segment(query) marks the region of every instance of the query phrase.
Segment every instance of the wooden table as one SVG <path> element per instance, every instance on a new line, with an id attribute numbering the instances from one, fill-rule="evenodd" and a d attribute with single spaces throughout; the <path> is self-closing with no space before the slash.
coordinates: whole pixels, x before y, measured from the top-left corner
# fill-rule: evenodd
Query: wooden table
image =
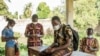
<path id="1" fill-rule="evenodd" d="M 28 47 L 33 50 L 33 54 L 36 56 L 40 56 L 38 55 L 43 51 L 49 47 L 47 46 L 37 46 L 33 47 Z"/>

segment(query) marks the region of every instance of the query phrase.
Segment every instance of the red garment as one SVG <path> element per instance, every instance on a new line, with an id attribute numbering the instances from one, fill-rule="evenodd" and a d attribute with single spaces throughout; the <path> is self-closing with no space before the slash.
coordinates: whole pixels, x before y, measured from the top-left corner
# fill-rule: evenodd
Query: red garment
<path id="1" fill-rule="evenodd" d="M 37 34 L 43 35 L 43 26 L 39 23 L 35 24 L 31 23 L 27 25 L 25 33 L 28 34 L 32 35 Z M 42 45 L 42 39 L 41 41 L 40 37 L 28 37 L 28 41 L 27 44 L 28 42 L 28 47 L 31 46 L 38 46 Z"/>
<path id="2" fill-rule="evenodd" d="M 80 45 L 80 49 L 83 53 L 84 52 L 91 54 L 96 55 L 96 51 L 97 52 L 99 48 L 98 40 L 95 38 L 88 38 L 86 37 L 82 39 Z M 90 48 L 96 49 L 97 49 L 97 50 L 93 50 Z"/>
<path id="3" fill-rule="evenodd" d="M 86 41 L 88 42 L 86 42 L 87 46 L 91 46 L 91 42 L 92 44 L 94 40 L 93 38 L 87 38 L 87 40 Z"/>

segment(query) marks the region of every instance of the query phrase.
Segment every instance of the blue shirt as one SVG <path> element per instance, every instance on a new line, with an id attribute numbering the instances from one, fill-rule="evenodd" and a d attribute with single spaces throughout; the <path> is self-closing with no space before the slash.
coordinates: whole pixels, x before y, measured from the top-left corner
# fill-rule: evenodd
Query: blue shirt
<path id="1" fill-rule="evenodd" d="M 14 33 L 12 29 L 6 28 L 2 31 L 2 36 L 6 37 L 4 38 L 9 38 L 13 37 Z M 6 47 L 14 47 L 15 43 L 15 41 L 13 40 L 8 40 L 6 43 Z"/>

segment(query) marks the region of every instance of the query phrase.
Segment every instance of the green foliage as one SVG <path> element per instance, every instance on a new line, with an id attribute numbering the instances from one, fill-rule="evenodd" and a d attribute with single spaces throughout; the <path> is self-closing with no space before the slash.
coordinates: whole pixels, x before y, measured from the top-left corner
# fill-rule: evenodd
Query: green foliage
<path id="1" fill-rule="evenodd" d="M 57 16 L 59 16 L 61 19 L 65 19 L 65 10 L 62 10 L 61 8 L 65 9 L 63 8 L 65 7 L 60 6 L 59 7 L 55 7 L 51 13 L 50 17 Z"/>
<path id="2" fill-rule="evenodd" d="M 4 15 L 8 13 L 8 7 L 4 1 L 5 0 L 0 0 L 0 15 Z"/>
<path id="3" fill-rule="evenodd" d="M 79 34 L 80 39 L 81 39 L 87 36 L 86 34 L 86 30 L 79 30 L 78 34 Z"/>
<path id="4" fill-rule="evenodd" d="M 18 32 L 14 32 L 14 37 L 19 38 L 21 37 L 21 34 Z"/>
<path id="5" fill-rule="evenodd" d="M 32 13 L 31 6 L 32 8 L 32 3 L 28 3 L 28 5 L 27 3 L 24 9 L 23 15 L 20 15 L 21 20 L 23 18 L 30 18 Z"/>
<path id="6" fill-rule="evenodd" d="M 32 3 L 30 3 L 26 5 L 24 12 L 24 16 L 27 18 L 31 17 L 31 14 L 32 10 L 31 12 Z"/>
<path id="7" fill-rule="evenodd" d="M 28 56 L 28 51 L 27 46 L 22 43 L 19 44 L 20 56 Z"/>
<path id="8" fill-rule="evenodd" d="M 62 12 L 61 8 L 63 7 L 57 6 L 59 7 L 55 7 L 51 13 L 50 17 L 55 16 L 62 16 L 65 17 L 62 15 L 66 15 Z"/>
<path id="9" fill-rule="evenodd" d="M 5 52 L 4 49 L 5 51 L 4 47 L 0 47 L 0 56 L 4 56 L 5 54 Z"/>
<path id="10" fill-rule="evenodd" d="M 15 18 L 17 19 L 18 17 L 18 12 L 15 12 L 14 16 L 11 12 L 8 11 L 8 7 L 4 1 L 5 0 L 0 0 L 0 15 L 8 16 L 8 17 L 12 19 Z M 8 0 L 9 2 L 11 1 L 9 0 Z"/>
<path id="11" fill-rule="evenodd" d="M 42 37 L 43 43 L 43 45 L 47 45 L 47 46 L 52 44 L 54 40 L 54 39 L 53 35 L 44 35 L 43 39 Z"/>
<path id="12" fill-rule="evenodd" d="M 52 18 L 54 16 L 59 16 L 61 19 L 62 23 L 65 23 L 66 21 L 66 7 L 64 2 L 63 1 L 61 6 L 59 6 L 55 7 L 51 12 L 50 11 L 49 18 Z"/>
<path id="13" fill-rule="evenodd" d="M 18 12 L 15 12 L 14 17 L 16 19 L 18 19 Z"/>
<path id="14" fill-rule="evenodd" d="M 100 19 L 100 0 L 97 0 L 96 4 L 97 12 L 98 12 L 97 14 L 99 21 Z"/>
<path id="15" fill-rule="evenodd" d="M 16 12 L 13 14 L 10 12 L 9 12 L 5 15 L 8 17 L 12 19 L 18 19 L 18 12 Z"/>
<path id="16" fill-rule="evenodd" d="M 50 12 L 50 10 L 49 6 L 46 6 L 48 5 L 44 2 L 41 2 L 38 7 L 37 9 L 37 13 L 39 17 L 40 18 L 44 19 L 47 18 Z"/>
<path id="17" fill-rule="evenodd" d="M 19 46 L 21 50 L 23 50 L 21 49 L 27 50 L 27 46 L 21 43 Z"/>
<path id="18" fill-rule="evenodd" d="M 96 6 L 96 0 L 76 0 L 78 1 L 74 1 L 74 5 L 75 17 L 74 15 L 75 18 L 74 23 L 76 27 L 81 29 L 85 29 L 90 26 L 95 27 L 95 25 L 96 25 L 98 21 L 97 16 L 97 8 L 95 8 Z"/>

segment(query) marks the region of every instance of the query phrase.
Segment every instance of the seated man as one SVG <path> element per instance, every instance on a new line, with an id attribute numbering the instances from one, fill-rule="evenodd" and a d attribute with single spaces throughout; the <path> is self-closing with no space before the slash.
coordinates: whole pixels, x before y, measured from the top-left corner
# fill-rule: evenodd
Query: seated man
<path id="1" fill-rule="evenodd" d="M 52 23 L 54 30 L 54 43 L 48 48 L 39 55 L 42 56 L 65 56 L 63 55 L 67 54 L 67 56 L 71 56 L 70 55 L 73 49 L 73 46 L 72 41 L 73 37 L 71 29 L 69 28 L 70 27 L 63 24 L 61 24 L 60 18 L 58 16 L 54 16 L 52 19 Z"/>
<path id="2" fill-rule="evenodd" d="M 97 39 L 95 38 L 93 38 L 93 29 L 92 28 L 88 28 L 87 31 L 87 37 L 83 38 L 80 44 L 80 51 L 85 52 L 91 54 L 96 55 L 96 53 L 99 49 L 99 45 Z"/>

